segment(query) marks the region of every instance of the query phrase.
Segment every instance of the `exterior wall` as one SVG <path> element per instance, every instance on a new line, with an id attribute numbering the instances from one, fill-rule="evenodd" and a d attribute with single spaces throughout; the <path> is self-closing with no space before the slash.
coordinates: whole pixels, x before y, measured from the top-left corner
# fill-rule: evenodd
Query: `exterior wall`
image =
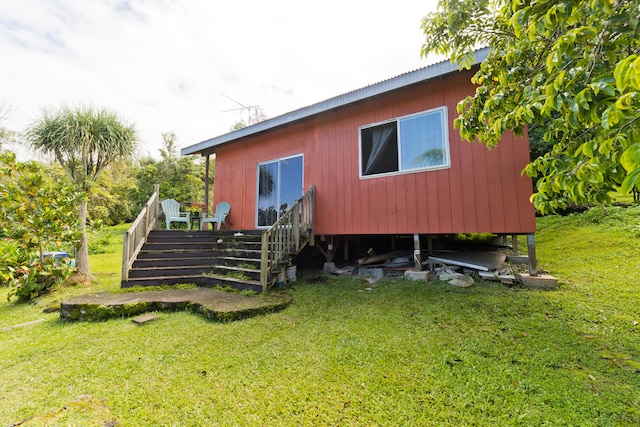
<path id="1" fill-rule="evenodd" d="M 255 229 L 257 163 L 298 154 L 304 154 L 304 188 L 316 185 L 316 233 L 330 235 L 378 234 L 438 234 L 484 232 L 518 234 L 535 232 L 534 208 L 528 200 L 532 190 L 531 180 L 519 173 L 530 160 L 527 139 L 517 139 L 507 133 L 497 148 L 490 151 L 482 144 L 464 142 L 453 128 L 457 102 L 475 91 L 470 81 L 472 72 L 462 72 L 434 81 L 419 85 L 322 114 L 314 118 L 291 126 L 248 138 L 216 149 L 215 202 L 228 201 L 232 206 L 228 222 L 233 229 Z M 451 168 L 363 179 L 359 179 L 359 126 L 366 125 L 442 106 L 448 107 L 449 136 Z"/>

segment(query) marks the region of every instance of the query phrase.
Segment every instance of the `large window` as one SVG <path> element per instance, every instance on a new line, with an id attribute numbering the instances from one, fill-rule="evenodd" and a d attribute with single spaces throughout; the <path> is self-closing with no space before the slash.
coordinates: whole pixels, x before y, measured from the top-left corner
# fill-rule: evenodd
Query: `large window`
<path id="1" fill-rule="evenodd" d="M 266 227 L 275 223 L 280 216 L 286 212 L 303 194 L 303 156 L 301 155 L 258 164 L 257 184 L 258 188 L 257 213 L 256 223 L 258 227 Z"/>
<path id="2" fill-rule="evenodd" d="M 360 177 L 442 168 L 450 166 L 447 127 L 447 111 L 445 106 L 439 108 L 377 124 L 360 127 Z"/>

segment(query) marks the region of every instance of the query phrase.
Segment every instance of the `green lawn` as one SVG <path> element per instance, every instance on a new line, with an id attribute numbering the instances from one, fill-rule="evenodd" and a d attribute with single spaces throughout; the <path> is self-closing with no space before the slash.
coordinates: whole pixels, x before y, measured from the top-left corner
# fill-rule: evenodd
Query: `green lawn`
<path id="1" fill-rule="evenodd" d="M 149 426 L 269 426 L 338 425 L 342 426 L 515 425 L 626 426 L 640 423 L 640 207 L 623 210 L 618 208 L 570 217 L 540 218 L 537 245 L 539 265 L 560 279 L 560 288 L 549 292 L 482 282 L 464 290 L 441 283 L 424 283 L 384 279 L 369 292 L 366 284 L 355 278 L 336 278 L 320 283 L 313 277 L 295 284 L 293 305 L 282 312 L 226 324 L 213 323 L 191 313 L 162 313 L 160 319 L 140 328 L 127 319 L 69 324 L 41 311 L 50 301 L 74 294 L 119 287 L 120 251 L 91 256 L 92 270 L 99 280 L 97 285 L 64 289 L 30 304 L 6 303 L 6 289 L 0 288 L 0 328 L 42 318 L 40 323 L 0 332 L 0 427 L 25 420 L 24 426 L 90 425 Z M 122 228 L 112 232 L 112 239 L 121 239 Z"/>

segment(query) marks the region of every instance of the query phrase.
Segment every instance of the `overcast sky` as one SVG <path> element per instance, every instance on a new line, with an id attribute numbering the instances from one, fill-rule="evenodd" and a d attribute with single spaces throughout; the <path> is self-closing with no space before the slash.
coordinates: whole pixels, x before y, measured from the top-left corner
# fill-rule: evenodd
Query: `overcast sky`
<path id="1" fill-rule="evenodd" d="M 241 108 L 228 97 L 246 106 L 260 105 L 268 117 L 273 117 L 424 66 L 431 62 L 420 58 L 420 48 L 423 39 L 420 27 L 421 18 L 435 8 L 436 0 L 357 1 L 353 0 L 294 1 L 289 0 L 0 0 L 0 100 L 14 109 L 4 126 L 20 131 L 39 116 L 43 107 L 56 107 L 63 103 L 74 106 L 80 104 L 113 110 L 123 119 L 136 125 L 140 141 L 140 155 L 158 156 L 163 132 L 174 131 L 181 148 L 227 132 L 236 121 L 247 118 L 247 111 L 227 111 Z"/>

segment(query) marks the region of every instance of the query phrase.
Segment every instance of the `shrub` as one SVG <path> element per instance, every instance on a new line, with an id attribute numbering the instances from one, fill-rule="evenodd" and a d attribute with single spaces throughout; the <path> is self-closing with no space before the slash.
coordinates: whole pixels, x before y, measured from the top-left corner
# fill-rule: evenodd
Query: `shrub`
<path id="1" fill-rule="evenodd" d="M 8 294 L 7 299 L 15 296 L 20 300 L 30 300 L 48 291 L 65 280 L 73 270 L 68 261 L 47 257 L 40 261 L 37 252 L 28 249 L 27 245 L 11 239 L 4 239 L 1 244 L 2 251 L 0 269 L 0 276 L 2 285 L 12 287 Z"/>
<path id="2" fill-rule="evenodd" d="M 14 270 L 13 278 L 10 281 L 10 285 L 14 287 L 8 293 L 8 299 L 15 295 L 18 299 L 23 301 L 30 300 L 40 295 L 49 291 L 56 286 L 62 283 L 71 273 L 73 269 L 66 260 L 57 260 L 52 257 L 47 257 L 42 260 L 38 259 L 31 262 L 27 265 L 19 265 Z"/>
<path id="3" fill-rule="evenodd" d="M 89 242 L 89 254 L 100 254 L 107 253 L 110 245 L 111 245 L 112 233 L 108 231 L 96 237 Z"/>
<path id="4" fill-rule="evenodd" d="M 0 245 L 0 262 L 0 274 L 1 284 L 4 286 L 9 286 L 14 282 L 18 270 L 29 264 L 29 260 L 34 257 L 29 257 L 29 253 L 26 249 L 26 244 L 13 240 L 9 238 L 5 238 Z"/>

